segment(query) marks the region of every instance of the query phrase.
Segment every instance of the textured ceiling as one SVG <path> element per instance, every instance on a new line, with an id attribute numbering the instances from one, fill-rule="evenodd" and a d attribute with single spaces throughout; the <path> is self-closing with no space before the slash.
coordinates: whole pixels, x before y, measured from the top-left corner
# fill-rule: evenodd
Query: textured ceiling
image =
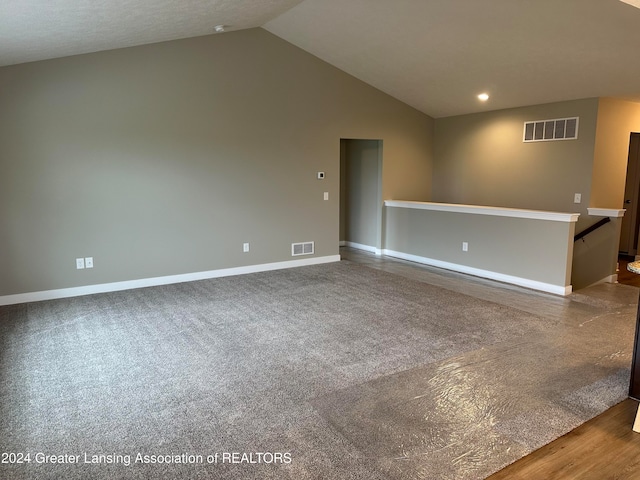
<path id="1" fill-rule="evenodd" d="M 0 0 L 0 66 L 98 51 L 132 46 L 190 37 L 212 34 L 216 25 L 227 25 L 229 30 L 234 30 L 259 27 L 298 3 L 302 0 Z"/>
<path id="2" fill-rule="evenodd" d="M 224 24 L 235 30 L 260 26 L 387 93 L 432 116 L 437 117 L 580 98 L 609 96 L 640 101 L 640 63 L 637 58 L 640 41 L 640 9 L 616 0 L 181 0 L 0 0 L 0 66 L 213 33 L 215 25 Z M 492 96 L 485 105 L 477 101 L 476 94 L 487 91 Z"/>

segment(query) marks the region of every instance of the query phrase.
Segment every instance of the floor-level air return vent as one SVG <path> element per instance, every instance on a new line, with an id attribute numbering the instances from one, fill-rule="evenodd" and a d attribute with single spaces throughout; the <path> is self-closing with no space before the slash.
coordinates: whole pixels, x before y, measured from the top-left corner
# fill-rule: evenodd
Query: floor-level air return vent
<path id="1" fill-rule="evenodd" d="M 557 140 L 569 140 L 578 138 L 578 129 L 579 117 L 572 117 L 570 118 L 556 119 L 524 122 L 524 130 L 523 141 L 527 142 L 552 141 Z"/>
<path id="2" fill-rule="evenodd" d="M 300 243 L 292 243 L 292 256 L 309 255 L 314 253 L 314 242 L 304 242 Z"/>

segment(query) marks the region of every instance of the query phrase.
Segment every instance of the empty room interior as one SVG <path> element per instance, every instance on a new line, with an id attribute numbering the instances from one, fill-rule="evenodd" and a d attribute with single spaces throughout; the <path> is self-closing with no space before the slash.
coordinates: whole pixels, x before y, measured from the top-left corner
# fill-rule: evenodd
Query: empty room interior
<path id="1" fill-rule="evenodd" d="M 639 0 L 478 1 L 340 0 L 184 0 L 180 2 L 68 0 L 4 0 L 0 10 L 0 479 L 332 479 L 639 478 L 640 434 L 632 431 L 637 404 L 630 390 L 640 283 L 627 267 L 640 258 L 640 62 Z M 619 416 L 622 408 L 622 434 L 601 419 Z M 608 448 L 630 456 L 597 456 Z M 570 447 L 553 447 L 573 437 Z M 536 454 L 543 466 L 530 466 Z"/>

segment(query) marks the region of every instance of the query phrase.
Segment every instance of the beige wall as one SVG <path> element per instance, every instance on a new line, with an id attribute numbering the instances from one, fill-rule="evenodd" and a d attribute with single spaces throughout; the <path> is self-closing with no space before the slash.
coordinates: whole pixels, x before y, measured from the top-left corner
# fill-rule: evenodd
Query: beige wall
<path id="1" fill-rule="evenodd" d="M 640 132 L 640 104 L 608 98 L 601 98 L 599 102 L 595 146 L 593 175 L 592 192 L 590 206 L 600 208 L 623 208 L 627 164 L 629 149 L 630 132 Z"/>
<path id="2" fill-rule="evenodd" d="M 585 217 L 590 201 L 590 197 L 598 103 L 598 99 L 579 100 L 437 119 L 435 123 L 433 177 L 433 201 L 581 213 Z M 575 140 L 522 143 L 524 121 L 561 118 L 580 116 L 579 138 Z M 573 203 L 574 193 L 582 193 L 582 203 L 578 205 Z"/>
<path id="3" fill-rule="evenodd" d="M 432 119 L 346 74 L 261 29 L 255 29 L 0 68 L 0 295 L 5 295 L 291 260 L 290 243 L 315 240 L 317 257 L 338 254 L 340 138 L 364 138 L 384 140 L 383 190 L 385 198 L 427 199 L 430 195 Z M 95 269 L 75 270 L 75 257 L 94 256 Z M 252 244 L 250 253 L 241 253 L 244 241 Z M 326 171 L 325 181 L 316 180 L 316 171 Z M 323 191 L 329 191 L 329 201 L 323 201 Z"/>

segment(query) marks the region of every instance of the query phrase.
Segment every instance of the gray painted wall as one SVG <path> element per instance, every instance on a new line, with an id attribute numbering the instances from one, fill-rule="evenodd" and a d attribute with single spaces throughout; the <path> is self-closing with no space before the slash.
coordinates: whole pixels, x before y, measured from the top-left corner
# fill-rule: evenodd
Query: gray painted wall
<path id="1" fill-rule="evenodd" d="M 385 207 L 386 226 L 385 231 L 385 249 L 449 263 L 563 287 L 570 285 L 571 263 L 575 223 L 437 211 L 406 208 Z M 462 251 L 462 242 L 468 242 L 468 251 Z"/>
<path id="2" fill-rule="evenodd" d="M 385 140 L 383 197 L 427 200 L 430 195 L 431 143 L 432 119 L 261 29 L 255 29 L 0 68 L 0 295 L 6 295 L 290 260 L 290 243 L 315 240 L 316 257 L 338 254 L 340 138 L 373 138 Z M 75 270 L 75 257 L 94 256 L 95 269 Z M 316 180 L 316 171 L 326 171 L 325 181 Z M 241 253 L 244 241 L 251 244 L 250 253 Z M 323 191 L 330 192 L 329 202 L 323 200 Z"/>
<path id="3" fill-rule="evenodd" d="M 595 137 L 598 109 L 598 99 L 594 98 L 437 119 L 435 123 L 433 177 L 433 201 L 468 204 L 581 213 L 576 230 L 593 223 L 586 219 L 588 206 L 597 206 L 589 204 L 593 171 Z M 522 143 L 524 121 L 563 118 L 580 116 L 578 140 Z M 575 193 L 582 193 L 582 201 L 579 205 L 573 202 Z"/>
<path id="4" fill-rule="evenodd" d="M 587 207 L 622 209 L 629 134 L 640 122 L 640 108 L 638 104 L 610 99 L 593 98 L 440 119 L 435 122 L 433 181 L 433 201 L 474 204 L 581 213 L 575 228 L 578 233 L 601 219 L 589 216 Z M 576 290 L 615 275 L 619 220 L 615 221 L 576 244 L 574 253 L 572 283 Z M 579 138 L 575 140 L 528 143 L 522 143 L 523 121 L 573 117 L 580 117 Z M 573 198 L 575 193 L 582 193 L 582 202 L 575 205 Z M 530 255 L 524 248 L 521 255 Z"/>
<path id="5" fill-rule="evenodd" d="M 610 222 L 574 243 L 574 251 L 572 265 L 572 275 L 571 282 L 575 291 L 604 281 L 610 282 L 617 277 L 618 249 L 621 227 L 621 218 L 611 218 Z M 603 217 L 590 217 L 593 224 Z"/>

